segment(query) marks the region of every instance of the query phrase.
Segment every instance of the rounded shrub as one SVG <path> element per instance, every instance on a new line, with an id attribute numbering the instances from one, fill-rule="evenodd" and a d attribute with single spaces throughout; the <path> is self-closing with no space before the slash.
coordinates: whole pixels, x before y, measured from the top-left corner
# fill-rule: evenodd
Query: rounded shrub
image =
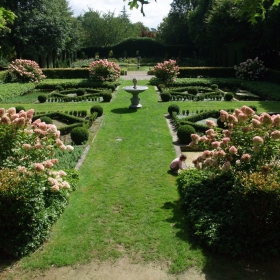
<path id="1" fill-rule="evenodd" d="M 196 87 L 192 87 L 188 89 L 188 93 L 194 95 L 196 95 L 198 93 L 198 89 Z"/>
<path id="2" fill-rule="evenodd" d="M 91 107 L 90 112 L 92 115 L 95 111 L 96 112 L 98 113 L 98 117 L 102 116 L 103 112 L 103 108 L 99 105 L 95 105 Z"/>
<path id="3" fill-rule="evenodd" d="M 16 113 L 19 113 L 21 110 L 25 111 L 25 108 L 23 106 L 19 105 L 15 107 L 16 111 Z"/>
<path id="4" fill-rule="evenodd" d="M 210 87 L 211 89 L 216 90 L 218 89 L 218 85 L 216 84 L 211 84 Z"/>
<path id="5" fill-rule="evenodd" d="M 234 95 L 232 92 L 227 92 L 224 96 L 224 100 L 227 101 L 231 101 L 233 99 Z"/>
<path id="6" fill-rule="evenodd" d="M 191 138 L 191 134 L 195 134 L 196 132 L 196 131 L 193 126 L 189 125 L 180 125 L 177 131 L 177 136 L 179 140 L 182 144 L 188 144 L 190 143 L 192 139 Z"/>
<path id="7" fill-rule="evenodd" d="M 110 102 L 112 98 L 112 93 L 106 92 L 108 93 L 105 93 L 102 95 L 104 103 L 105 102 Z"/>
<path id="8" fill-rule="evenodd" d="M 180 110 L 179 106 L 175 104 L 173 104 L 168 107 L 168 111 L 169 115 L 172 115 L 173 112 L 177 112 L 175 113 L 179 114 Z"/>
<path id="9" fill-rule="evenodd" d="M 167 87 L 163 84 L 159 84 L 157 87 L 160 92 L 161 92 Z"/>
<path id="10" fill-rule="evenodd" d="M 56 87 L 55 85 L 55 90 L 58 91 L 63 91 L 64 89 L 61 85 L 57 85 Z"/>
<path id="11" fill-rule="evenodd" d="M 51 118 L 47 116 L 43 116 L 41 117 L 40 118 L 41 122 L 45 122 L 47 124 L 52 124 L 53 122 Z"/>
<path id="12" fill-rule="evenodd" d="M 76 90 L 76 95 L 79 96 L 83 96 L 85 93 L 86 92 L 85 89 L 80 88 Z"/>
<path id="13" fill-rule="evenodd" d="M 41 104 L 42 103 L 46 102 L 47 98 L 47 96 L 45 95 L 40 95 L 38 96 L 38 100 Z"/>
<path id="14" fill-rule="evenodd" d="M 167 102 L 171 100 L 171 98 L 172 98 L 170 93 L 166 92 L 162 92 L 160 95 L 161 99 L 163 102 Z"/>
<path id="15" fill-rule="evenodd" d="M 89 136 L 89 133 L 87 129 L 83 127 L 76 127 L 72 129 L 70 135 L 71 139 L 76 145 L 80 145 L 88 140 Z"/>

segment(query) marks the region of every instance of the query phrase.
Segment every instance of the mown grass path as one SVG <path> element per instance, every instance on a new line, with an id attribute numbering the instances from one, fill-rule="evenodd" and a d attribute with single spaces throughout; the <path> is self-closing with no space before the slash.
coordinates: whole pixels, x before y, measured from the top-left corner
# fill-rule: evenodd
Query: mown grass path
<path id="1" fill-rule="evenodd" d="M 154 88 L 150 85 L 148 90 L 140 94 L 142 108 L 137 110 L 129 109 L 131 94 L 120 89 L 124 86 L 131 85 L 131 81 L 124 81 L 111 103 L 103 104 L 104 114 L 103 123 L 91 147 L 83 164 L 79 170 L 80 176 L 79 188 L 71 194 L 70 203 L 60 219 L 53 228 L 50 240 L 38 252 L 22 260 L 24 267 L 35 268 L 43 268 L 53 265 L 60 266 L 84 263 L 95 258 L 100 260 L 113 259 L 123 256 L 128 256 L 133 260 L 159 261 L 164 262 L 170 267 L 170 271 L 178 272 L 190 266 L 202 264 L 204 257 L 199 249 L 191 249 L 191 245 L 187 241 L 176 188 L 176 178 L 167 173 L 170 161 L 174 158 L 175 152 L 164 115 L 167 111 L 168 104 L 158 102 L 158 96 Z M 138 85 L 148 85 L 148 81 L 139 81 Z"/>

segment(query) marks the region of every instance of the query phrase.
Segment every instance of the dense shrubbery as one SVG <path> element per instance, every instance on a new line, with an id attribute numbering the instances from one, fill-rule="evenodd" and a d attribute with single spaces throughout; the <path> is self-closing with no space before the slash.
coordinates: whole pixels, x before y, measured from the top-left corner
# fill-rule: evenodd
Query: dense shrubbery
<path id="1" fill-rule="evenodd" d="M 41 104 L 42 103 L 46 102 L 47 98 L 47 95 L 43 94 L 42 94 L 38 96 L 38 100 Z"/>
<path id="2" fill-rule="evenodd" d="M 12 62 L 8 67 L 9 74 L 11 75 L 12 79 L 21 82 L 38 82 L 46 78 L 39 66 L 35 61 L 19 59 L 17 59 L 13 61 Z"/>
<path id="3" fill-rule="evenodd" d="M 159 79 L 167 84 L 169 84 L 175 82 L 177 75 L 178 77 L 179 72 L 179 68 L 180 67 L 176 66 L 176 61 L 174 60 L 169 59 L 168 61 L 164 61 L 163 63 L 158 63 L 154 68 L 154 75 Z"/>
<path id="4" fill-rule="evenodd" d="M 7 110 L 0 108 L 0 114 L 1 118 L 0 123 L 0 211 L 0 250 L 8 254 L 18 257 L 29 253 L 33 251 L 44 241 L 48 234 L 50 228 L 65 208 L 70 190 L 70 186 L 74 182 L 70 172 L 68 175 L 62 170 L 58 171 L 55 167 L 57 159 L 52 157 L 55 149 L 68 150 L 73 150 L 73 146 L 65 146 L 59 138 L 60 133 L 54 125 L 44 123 L 39 120 L 32 122 L 34 110 L 16 112 L 15 108 L 11 108 Z"/>
<path id="5" fill-rule="evenodd" d="M 160 95 L 161 99 L 163 102 L 167 102 L 171 100 L 171 94 L 167 92 L 162 92 Z"/>
<path id="6" fill-rule="evenodd" d="M 280 251 L 279 223 L 280 215 L 279 205 L 280 195 L 279 149 L 280 145 L 280 115 L 271 116 L 266 113 L 257 116 L 250 107 L 244 106 L 240 109 L 235 109 L 233 115 L 221 109 L 220 116 L 222 122 L 226 122 L 227 126 L 224 130 L 217 129 L 214 122 L 210 120 L 206 122 L 209 128 L 203 136 L 191 134 L 192 141 L 189 146 L 195 148 L 199 147 L 205 152 L 193 161 L 197 171 L 189 170 L 180 175 L 178 189 L 183 201 L 186 216 L 193 233 L 202 244 L 206 245 L 213 250 L 228 254 L 261 258 L 279 255 Z"/>

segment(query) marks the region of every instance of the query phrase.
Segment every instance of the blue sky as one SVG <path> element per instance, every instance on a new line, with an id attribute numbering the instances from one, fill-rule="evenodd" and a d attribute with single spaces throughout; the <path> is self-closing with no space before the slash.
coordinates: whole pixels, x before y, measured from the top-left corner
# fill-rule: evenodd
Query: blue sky
<path id="1" fill-rule="evenodd" d="M 128 4 L 129 0 L 124 1 L 122 0 L 68 0 L 70 6 L 75 16 L 82 14 L 87 11 L 88 11 L 88 7 L 94 10 L 100 11 L 105 13 L 109 11 L 111 12 L 115 12 L 116 17 L 125 6 L 131 22 L 135 23 L 140 21 L 146 26 L 150 28 L 156 28 L 162 21 L 165 16 L 167 16 L 170 9 L 170 5 L 172 2 L 172 0 L 157 0 L 157 2 L 150 0 L 150 4 L 144 6 L 145 17 L 144 18 L 140 11 L 140 7 L 137 9 L 129 10 Z"/>

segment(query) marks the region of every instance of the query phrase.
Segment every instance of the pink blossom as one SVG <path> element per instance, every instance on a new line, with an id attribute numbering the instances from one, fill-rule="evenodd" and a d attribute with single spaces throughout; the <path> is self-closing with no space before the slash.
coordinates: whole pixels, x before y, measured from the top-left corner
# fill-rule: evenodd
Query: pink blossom
<path id="1" fill-rule="evenodd" d="M 260 121 L 256 119 L 252 119 L 252 124 L 253 128 L 259 128 L 261 126 L 261 122 Z"/>
<path id="2" fill-rule="evenodd" d="M 213 143 L 211 144 L 214 149 L 216 149 L 220 147 L 221 142 L 217 141 L 213 141 L 215 142 L 211 142 Z"/>
<path id="3" fill-rule="evenodd" d="M 63 183 L 62 181 L 62 188 L 66 189 L 70 189 L 70 186 L 68 182 L 64 181 Z"/>
<path id="4" fill-rule="evenodd" d="M 46 168 L 52 168 L 54 164 L 50 161 L 52 160 L 48 160 L 43 163 Z"/>
<path id="5" fill-rule="evenodd" d="M 272 119 L 270 115 L 266 113 L 262 113 L 260 117 L 261 120 L 263 124 L 267 125 L 271 125 L 273 121 L 272 120 Z"/>
<path id="6" fill-rule="evenodd" d="M 221 110 L 220 113 L 220 118 L 222 122 L 225 122 L 226 121 L 228 116 L 228 112 L 224 110 Z"/>
<path id="7" fill-rule="evenodd" d="M 232 146 L 229 148 L 229 152 L 232 154 L 237 154 L 238 153 L 238 149 L 234 146 Z"/>
<path id="8" fill-rule="evenodd" d="M 217 125 L 214 121 L 210 120 L 206 120 L 206 125 L 210 128 L 215 127 L 213 126 L 217 126 Z"/>
<path id="9" fill-rule="evenodd" d="M 214 153 L 214 157 L 217 158 L 222 158 L 226 156 L 226 154 L 224 150 L 219 150 L 215 152 Z"/>
<path id="10" fill-rule="evenodd" d="M 0 108 L 0 117 L 4 116 L 5 114 L 5 109 L 4 108 Z"/>
<path id="11" fill-rule="evenodd" d="M 232 131 L 228 130 L 223 130 L 222 132 L 225 137 L 230 137 L 232 135 Z"/>
<path id="12" fill-rule="evenodd" d="M 280 114 L 276 114 L 278 115 L 274 115 L 272 116 L 273 124 L 275 127 L 280 127 Z"/>
<path id="13" fill-rule="evenodd" d="M 27 119 L 32 119 L 34 114 L 34 109 L 31 109 L 26 112 Z"/>
<path id="14" fill-rule="evenodd" d="M 26 150 L 28 150 L 32 149 L 32 146 L 29 144 L 23 144 L 23 148 Z"/>
<path id="15" fill-rule="evenodd" d="M 18 168 L 18 171 L 26 173 L 24 172 L 28 172 L 27 171 L 26 167 L 22 166 L 18 166 L 17 170 Z"/>
<path id="16" fill-rule="evenodd" d="M 228 161 L 226 162 L 222 165 L 222 170 L 225 171 L 229 171 L 231 167 L 231 163 Z"/>
<path id="17" fill-rule="evenodd" d="M 241 110 L 244 114 L 248 116 L 252 116 L 255 112 L 253 109 L 247 106 L 242 106 Z"/>
<path id="18" fill-rule="evenodd" d="M 261 146 L 259 145 L 254 145 L 252 148 L 253 152 L 258 153 L 260 152 L 261 148 Z"/>
<path id="19" fill-rule="evenodd" d="M 63 144 L 64 145 L 60 145 L 59 148 L 62 150 L 67 150 L 67 147 Z"/>
<path id="20" fill-rule="evenodd" d="M 48 178 L 48 183 L 49 181 L 50 185 L 53 185 L 58 184 L 57 180 L 53 179 L 55 178 L 49 177 Z"/>
<path id="21" fill-rule="evenodd" d="M 196 144 L 199 142 L 200 136 L 196 134 L 191 134 L 192 143 L 193 141 L 195 145 Z"/>
<path id="22" fill-rule="evenodd" d="M 203 159 L 204 158 L 207 158 L 212 157 L 214 153 L 212 152 L 214 151 L 204 150 L 202 154 Z"/>
<path id="23" fill-rule="evenodd" d="M 66 145 L 67 151 L 71 151 L 70 152 L 74 150 L 74 147 L 70 145 Z"/>
<path id="24" fill-rule="evenodd" d="M 237 118 L 239 114 L 243 112 L 239 109 L 235 109 L 234 112 L 234 114 Z"/>
<path id="25" fill-rule="evenodd" d="M 230 143 L 230 138 L 229 137 L 225 137 L 223 138 L 222 139 L 222 144 L 224 145 L 228 145 L 229 141 Z"/>
<path id="26" fill-rule="evenodd" d="M 252 127 L 248 126 L 244 126 L 243 128 L 242 126 L 242 131 L 243 133 L 247 133 L 251 131 L 252 131 Z"/>
<path id="27" fill-rule="evenodd" d="M 36 142 L 34 146 L 35 149 L 41 149 L 42 148 L 42 144 L 40 142 Z"/>
<path id="28" fill-rule="evenodd" d="M 251 159 L 251 155 L 246 153 L 242 155 L 241 160 L 242 161 L 246 163 L 248 163 Z"/>
<path id="29" fill-rule="evenodd" d="M 47 124 L 44 122 L 40 122 L 42 123 L 38 123 L 38 128 L 44 131 L 47 130 Z"/>
<path id="30" fill-rule="evenodd" d="M 11 116 L 15 114 L 16 114 L 16 109 L 13 107 L 10 108 L 5 112 Z"/>
<path id="31" fill-rule="evenodd" d="M 15 119 L 19 118 L 19 114 L 14 114 L 10 116 L 11 121 L 12 120 L 16 120 Z"/>
<path id="32" fill-rule="evenodd" d="M 204 164 L 208 166 L 211 166 L 212 164 L 212 159 L 211 158 L 207 158 L 206 160 L 205 158 Z"/>
<path id="33" fill-rule="evenodd" d="M 231 124 L 238 123 L 238 119 L 233 115 L 228 115 L 228 116 L 227 120 L 229 124 Z"/>
<path id="34" fill-rule="evenodd" d="M 264 141 L 262 137 L 258 136 L 254 136 L 256 137 L 253 137 L 253 141 L 254 145 L 262 145 Z"/>
<path id="35" fill-rule="evenodd" d="M 60 139 L 56 139 L 56 145 L 60 146 L 64 144 L 63 143 Z"/>
<path id="36" fill-rule="evenodd" d="M 238 166 L 242 165 L 241 164 L 241 161 L 240 160 L 236 160 L 236 163 L 234 163 Z"/>
<path id="37" fill-rule="evenodd" d="M 59 186 L 57 185 L 53 185 L 51 188 L 51 190 L 55 192 L 59 191 Z"/>
<path id="38" fill-rule="evenodd" d="M 52 159 L 51 158 L 51 162 L 54 164 L 57 164 L 58 163 L 58 159 L 56 158 Z"/>
<path id="39" fill-rule="evenodd" d="M 62 170 L 61 170 L 58 172 L 59 176 L 64 177 L 68 174 L 64 171 Z"/>
<path id="40" fill-rule="evenodd" d="M 5 114 L 6 115 L 2 116 L 1 121 L 2 124 L 10 124 L 11 122 L 10 118 Z"/>
<path id="41" fill-rule="evenodd" d="M 275 140 L 276 140 L 280 139 L 280 131 L 278 130 L 274 131 L 271 133 L 271 138 Z"/>
<path id="42" fill-rule="evenodd" d="M 248 118 L 248 116 L 242 112 L 237 116 L 238 120 L 238 121 L 242 122 L 247 120 Z"/>
<path id="43" fill-rule="evenodd" d="M 44 167 L 43 164 L 39 163 L 34 163 L 34 167 L 37 172 L 41 172 L 44 171 Z"/>

